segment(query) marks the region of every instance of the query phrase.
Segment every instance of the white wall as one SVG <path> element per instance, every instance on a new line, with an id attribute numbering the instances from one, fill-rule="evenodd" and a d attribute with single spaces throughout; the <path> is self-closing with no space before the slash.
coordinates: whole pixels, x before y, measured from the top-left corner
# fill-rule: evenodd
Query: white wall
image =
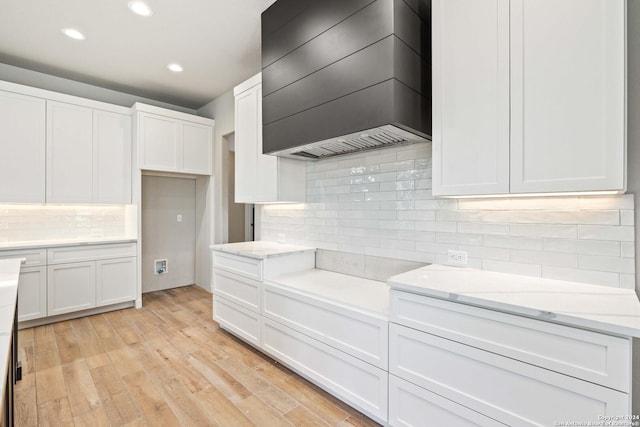
<path id="1" fill-rule="evenodd" d="M 147 292 L 194 284 L 195 280 L 196 228 L 196 183 L 195 179 L 151 176 L 142 176 L 142 292 Z M 162 258 L 168 258 L 168 273 L 161 275 L 154 275 L 153 260 Z M 182 215 L 182 222 L 177 222 L 177 215 Z"/>
<path id="2" fill-rule="evenodd" d="M 307 203 L 290 205 L 265 205 L 260 220 L 263 240 L 277 241 L 279 234 L 285 234 L 287 242 L 313 246 L 324 249 L 432 263 L 447 263 L 447 250 L 465 250 L 469 256 L 469 267 L 533 276 L 575 281 L 633 289 L 635 284 L 634 249 L 634 195 L 613 196 L 477 199 L 450 199 L 434 198 L 431 193 L 431 144 L 415 144 L 406 146 L 346 155 L 307 164 Z"/>
<path id="3" fill-rule="evenodd" d="M 198 110 L 198 115 L 215 119 L 213 157 L 214 173 L 209 183 L 206 213 L 207 212 L 209 224 L 208 230 L 208 236 L 199 236 L 197 245 L 198 259 L 202 261 L 198 263 L 198 270 L 196 274 L 198 284 L 206 289 L 210 290 L 210 275 L 211 265 L 209 244 L 228 242 L 228 184 L 226 178 L 228 174 L 228 153 L 226 137 L 234 132 L 235 126 L 235 100 L 232 89 Z"/>
<path id="4" fill-rule="evenodd" d="M 8 81 L 15 83 L 58 92 L 127 107 L 131 107 L 135 102 L 139 102 L 183 112 L 191 114 L 196 114 L 195 110 L 190 109 L 123 92 L 116 91 L 55 76 L 34 71 L 6 64 L 0 63 L 0 80 Z"/>

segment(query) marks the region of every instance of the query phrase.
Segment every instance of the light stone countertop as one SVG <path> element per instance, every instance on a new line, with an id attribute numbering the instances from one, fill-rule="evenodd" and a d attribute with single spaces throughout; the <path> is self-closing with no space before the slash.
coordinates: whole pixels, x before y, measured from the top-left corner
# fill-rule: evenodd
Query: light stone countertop
<path id="1" fill-rule="evenodd" d="M 636 294 L 633 290 L 538 278 L 479 270 L 438 265 L 431 265 L 391 277 L 387 282 L 390 288 L 509 313 L 531 317 L 546 321 L 563 324 L 610 334 L 629 337 L 640 337 L 640 303 Z"/>
<path id="2" fill-rule="evenodd" d="M 249 242 L 242 242 L 212 245 L 209 247 L 213 250 L 242 256 L 255 259 L 263 259 L 286 254 L 311 252 L 315 252 L 316 248 L 285 244 L 267 241 L 253 241 Z"/>
<path id="3" fill-rule="evenodd" d="M 86 238 L 78 239 L 55 239 L 31 241 L 0 242 L 0 251 L 7 250 L 17 250 L 42 248 L 59 247 L 81 245 L 116 244 L 114 243 L 133 243 L 137 242 L 137 238 L 130 238 L 123 237 L 119 238 L 100 238 L 90 239 Z"/>
<path id="4" fill-rule="evenodd" d="M 374 314 L 381 318 L 388 319 L 389 305 L 389 287 L 383 282 L 348 275 L 324 270 L 312 269 L 278 276 L 265 282 L 266 285 L 273 284 L 283 286 L 307 294 L 320 297 L 333 303 L 361 310 L 370 314 Z"/>

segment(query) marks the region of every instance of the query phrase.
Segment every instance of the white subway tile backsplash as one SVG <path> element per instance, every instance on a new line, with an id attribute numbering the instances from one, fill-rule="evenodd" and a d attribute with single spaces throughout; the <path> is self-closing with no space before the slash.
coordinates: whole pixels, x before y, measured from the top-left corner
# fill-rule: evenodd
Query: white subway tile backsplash
<path id="1" fill-rule="evenodd" d="M 630 242 L 634 241 L 634 226 L 594 226 L 582 225 L 578 227 L 578 238 L 581 239 L 604 240 L 613 240 Z"/>
<path id="2" fill-rule="evenodd" d="M 634 199 L 632 194 L 625 194 L 627 195 L 603 196 L 583 196 L 579 197 L 579 205 L 580 209 L 591 210 L 634 210 Z"/>
<path id="3" fill-rule="evenodd" d="M 307 164 L 307 204 L 265 206 L 259 220 L 262 227 L 262 238 L 276 241 L 278 233 L 286 233 L 289 242 L 364 255 L 397 258 L 410 261 L 447 263 L 447 250 L 462 250 L 468 253 L 468 267 L 611 286 L 633 288 L 635 280 L 634 255 L 634 195 L 604 196 L 521 197 L 464 199 L 437 198 L 432 195 L 431 144 L 415 144 L 406 146 L 347 155 Z M 84 226 L 80 220 L 76 226 L 88 234 L 100 232 L 95 224 Z M 0 222 L 0 237 L 4 223 Z"/>
<path id="4" fill-rule="evenodd" d="M 2 204 L 0 208 L 0 242 L 6 243 L 19 242 L 28 242 L 42 240 L 67 240 L 106 238 L 137 238 L 137 217 L 135 205 L 90 205 L 84 206 L 44 204 Z"/>
<path id="5" fill-rule="evenodd" d="M 542 225 L 536 224 L 511 224 L 510 229 L 510 234 L 513 236 L 525 237 L 556 238 L 560 238 L 577 239 L 577 227 L 572 225 L 556 225 L 546 224 Z"/>
<path id="6" fill-rule="evenodd" d="M 627 226 L 633 226 L 634 224 L 634 211 L 632 210 L 621 210 L 620 213 L 620 225 Z"/>
<path id="7" fill-rule="evenodd" d="M 633 258 L 625 258 L 609 256 L 583 255 L 579 255 L 579 269 L 589 270 L 606 271 L 611 272 L 633 274 L 635 269 L 634 265 L 635 261 Z"/>
<path id="8" fill-rule="evenodd" d="M 543 244 L 543 248 L 545 251 L 556 252 L 561 252 L 591 255 L 616 256 L 619 256 L 621 252 L 621 243 L 617 241 L 580 240 L 562 239 L 544 239 Z"/>
<path id="9" fill-rule="evenodd" d="M 482 262 L 482 269 L 505 273 L 525 275 L 526 276 L 541 277 L 541 273 L 542 269 L 541 265 L 519 263 L 484 259 Z"/>
<path id="10" fill-rule="evenodd" d="M 592 270 L 588 270 L 548 266 L 542 266 L 542 277 L 544 278 L 569 281 L 580 282 L 598 285 L 614 287 L 619 287 L 619 274 L 610 272 L 605 272 Z"/>
<path id="11" fill-rule="evenodd" d="M 544 251 L 512 250 L 511 249 L 510 260 L 514 262 L 529 264 L 537 264 L 551 266 L 578 268 L 578 254 L 560 253 Z"/>
<path id="12" fill-rule="evenodd" d="M 510 228 L 509 224 L 488 223 L 476 222 L 459 222 L 458 224 L 457 231 L 461 233 L 485 234 L 498 235 L 508 235 L 510 232 Z"/>
<path id="13" fill-rule="evenodd" d="M 624 258 L 634 258 L 635 256 L 635 246 L 633 242 L 621 242 L 621 256 Z"/>

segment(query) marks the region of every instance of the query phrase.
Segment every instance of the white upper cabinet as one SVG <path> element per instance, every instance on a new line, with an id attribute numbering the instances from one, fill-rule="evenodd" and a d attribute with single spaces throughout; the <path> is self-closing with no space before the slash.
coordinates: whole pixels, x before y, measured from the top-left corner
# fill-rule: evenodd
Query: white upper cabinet
<path id="1" fill-rule="evenodd" d="M 46 201 L 52 203 L 131 203 L 131 115 L 104 111 L 82 106 L 47 100 L 47 194 Z"/>
<path id="2" fill-rule="evenodd" d="M 206 118 L 142 104 L 136 103 L 133 108 L 136 115 L 136 128 L 135 133 L 138 146 L 138 165 L 139 169 L 206 175 L 212 175 L 212 154 L 214 121 Z"/>
<path id="3" fill-rule="evenodd" d="M 47 101 L 47 185 L 47 202 L 64 203 L 91 203 L 93 199 L 93 160 L 94 156 L 93 143 L 93 113 L 91 108 L 58 102 Z"/>
<path id="4" fill-rule="evenodd" d="M 132 171 L 131 148 L 132 131 L 130 115 L 94 110 L 93 115 L 93 127 L 95 147 L 94 182 L 94 203 L 120 203 L 127 204 L 131 203 L 131 175 Z"/>
<path id="5" fill-rule="evenodd" d="M 8 92 L 0 92 L 0 150 L 0 202 L 45 203 L 45 100 L 39 98 Z"/>
<path id="6" fill-rule="evenodd" d="M 512 108 L 511 131 L 511 191 L 516 193 L 554 191 L 625 190 L 625 0 L 511 0 L 511 86 Z"/>
<path id="7" fill-rule="evenodd" d="M 235 101 L 235 203 L 299 202 L 304 202 L 306 197 L 306 162 L 272 156 L 263 154 L 262 139 L 262 97 L 261 74 L 257 74 L 234 89 Z"/>
<path id="8" fill-rule="evenodd" d="M 508 193 L 509 186 L 509 0 L 435 0 L 433 4 L 433 158 L 433 194 L 469 194 L 485 194 Z"/>
<path id="9" fill-rule="evenodd" d="M 625 101 L 625 0 L 433 0 L 433 96 L 434 108 L 433 145 L 433 194 L 438 195 L 464 195 L 625 190 Z"/>

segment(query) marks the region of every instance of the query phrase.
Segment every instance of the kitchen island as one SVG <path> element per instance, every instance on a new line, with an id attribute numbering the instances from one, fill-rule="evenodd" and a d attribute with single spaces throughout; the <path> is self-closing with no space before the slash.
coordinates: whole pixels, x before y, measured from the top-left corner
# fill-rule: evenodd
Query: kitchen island
<path id="1" fill-rule="evenodd" d="M 18 281 L 21 263 L 21 259 L 11 259 L 9 260 L 0 260 L 0 370 L 2 374 L 0 388 L 2 415 L 1 426 L 13 426 L 13 386 L 16 379 L 17 353 L 17 339 L 16 316 Z"/>

